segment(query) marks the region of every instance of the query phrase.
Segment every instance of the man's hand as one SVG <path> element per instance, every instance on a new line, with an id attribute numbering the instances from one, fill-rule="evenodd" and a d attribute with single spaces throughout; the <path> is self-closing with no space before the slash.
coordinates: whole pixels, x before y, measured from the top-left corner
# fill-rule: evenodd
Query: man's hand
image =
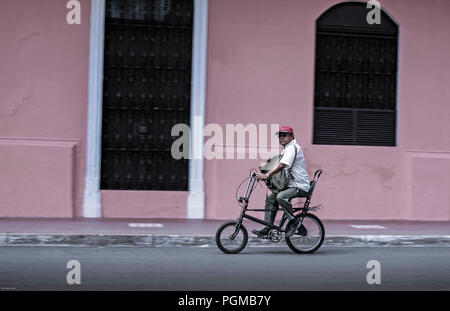
<path id="1" fill-rule="evenodd" d="M 257 179 L 258 181 L 260 180 L 264 180 L 268 179 L 268 178 L 266 174 L 261 174 L 261 173 L 257 175 Z"/>

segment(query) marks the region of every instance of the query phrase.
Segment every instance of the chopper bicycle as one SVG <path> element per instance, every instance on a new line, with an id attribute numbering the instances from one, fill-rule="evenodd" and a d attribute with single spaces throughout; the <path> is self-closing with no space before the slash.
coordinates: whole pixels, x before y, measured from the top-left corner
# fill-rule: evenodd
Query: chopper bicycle
<path id="1" fill-rule="evenodd" d="M 265 238 L 272 242 L 276 243 L 284 239 L 291 250 L 300 254 L 308 254 L 317 251 L 323 243 L 325 235 L 325 230 L 322 221 L 315 215 L 311 213 L 321 208 L 321 205 L 310 208 L 311 199 L 314 189 L 322 172 L 320 169 L 315 172 L 313 180 L 310 183 L 310 189 L 306 196 L 306 200 L 302 208 L 293 208 L 295 218 L 301 218 L 296 231 L 291 237 L 285 236 L 286 229 L 291 221 L 287 221 L 287 216 L 283 213 L 279 225 L 272 224 L 260 219 L 247 214 L 248 211 L 257 212 L 267 211 L 264 209 L 248 209 L 249 200 L 257 184 L 256 173 L 254 169 L 250 173 L 246 189 L 245 195 L 236 198 L 241 206 L 241 212 L 237 220 L 224 223 L 218 229 L 215 236 L 216 243 L 219 249 L 225 253 L 230 254 L 235 254 L 240 252 L 246 247 L 248 240 L 248 233 L 243 223 L 244 218 L 253 221 L 271 228 Z M 272 211 L 282 211 L 279 207 Z M 271 181 L 264 180 L 266 184 Z"/>

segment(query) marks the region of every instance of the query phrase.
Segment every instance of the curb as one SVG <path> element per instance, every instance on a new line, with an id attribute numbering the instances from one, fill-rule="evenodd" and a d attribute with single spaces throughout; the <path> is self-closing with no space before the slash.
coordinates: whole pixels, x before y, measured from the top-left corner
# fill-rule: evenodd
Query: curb
<path id="1" fill-rule="evenodd" d="M 216 247 L 215 236 L 163 235 L 139 235 L 95 234 L 74 235 L 54 234 L 0 234 L 0 246 L 92 246 L 103 247 L 126 246 L 167 247 Z M 450 236 L 436 235 L 421 236 L 389 235 L 331 235 L 325 237 L 323 245 L 331 247 L 424 247 L 429 246 L 450 247 Z M 254 237 L 250 237 L 247 246 L 262 246 L 271 247 L 281 245 L 278 243 L 273 243 L 267 240 Z M 282 245 L 285 241 L 280 241 Z"/>
<path id="2" fill-rule="evenodd" d="M 412 236 L 400 235 L 344 235 L 338 236 L 329 236 L 325 238 L 324 245 L 338 247 L 424 247 L 429 246 L 450 247 L 450 236 L 440 235 L 416 235 Z"/>

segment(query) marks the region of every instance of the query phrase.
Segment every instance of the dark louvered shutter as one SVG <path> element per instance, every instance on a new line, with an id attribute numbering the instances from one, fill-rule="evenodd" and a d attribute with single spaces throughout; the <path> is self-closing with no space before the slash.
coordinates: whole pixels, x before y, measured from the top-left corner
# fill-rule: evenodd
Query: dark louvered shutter
<path id="1" fill-rule="evenodd" d="M 395 145 L 395 114 L 391 112 L 365 111 L 358 111 L 356 117 L 356 145 L 376 145 L 391 146 Z"/>
<path id="2" fill-rule="evenodd" d="M 171 129 L 175 124 L 182 123 L 189 125 L 190 119 L 191 62 L 193 11 L 193 0 L 106 0 L 104 80 L 103 101 L 101 188 L 120 190 L 188 190 L 188 159 L 174 160 L 171 154 L 171 146 L 176 137 L 171 137 Z"/>
<path id="3" fill-rule="evenodd" d="M 353 112 L 349 111 L 329 109 L 316 109 L 315 114 L 314 132 L 317 138 L 319 138 L 322 144 L 341 144 L 348 145 L 353 143 L 354 139 L 353 134 L 354 134 L 353 125 Z"/>
<path id="4" fill-rule="evenodd" d="M 396 146 L 396 96 L 398 27 L 383 11 L 381 15 L 381 24 L 368 25 L 366 18 L 369 11 L 364 3 L 348 2 L 334 6 L 323 14 L 317 22 L 315 79 L 314 114 L 314 144 L 347 145 Z"/>

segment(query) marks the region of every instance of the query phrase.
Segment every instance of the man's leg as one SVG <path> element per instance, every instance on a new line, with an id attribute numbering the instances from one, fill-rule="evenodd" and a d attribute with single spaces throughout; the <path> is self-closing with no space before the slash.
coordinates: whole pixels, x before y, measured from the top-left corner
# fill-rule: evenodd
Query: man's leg
<path id="1" fill-rule="evenodd" d="M 265 205 L 265 221 L 271 224 L 273 224 L 275 220 L 276 216 L 276 211 L 273 210 L 278 209 L 278 204 L 276 198 L 276 194 L 272 193 L 270 195 L 266 196 Z M 271 228 L 266 226 L 261 230 L 252 230 L 253 233 L 259 235 L 267 235 L 269 231 Z"/>
<path id="2" fill-rule="evenodd" d="M 272 224 L 274 223 L 276 215 L 276 211 L 273 210 L 278 209 L 278 203 L 276 199 L 276 194 L 272 193 L 270 195 L 266 196 L 265 207 L 266 210 L 265 215 L 265 221 Z"/>
<path id="3" fill-rule="evenodd" d="M 277 203 L 281 206 L 287 217 L 289 221 L 290 220 L 294 219 L 293 211 L 291 201 L 292 198 L 297 197 L 299 192 L 297 188 L 289 188 L 280 192 L 276 195 L 276 199 Z"/>
<path id="4" fill-rule="evenodd" d="M 282 208 L 286 215 L 289 221 L 290 221 L 286 227 L 286 237 L 292 236 L 295 232 L 300 223 L 299 218 L 295 218 L 293 212 L 291 201 L 292 198 L 296 197 L 300 197 L 304 196 L 304 192 L 299 189 L 295 188 L 289 188 L 279 193 L 276 197 L 277 201 Z"/>

